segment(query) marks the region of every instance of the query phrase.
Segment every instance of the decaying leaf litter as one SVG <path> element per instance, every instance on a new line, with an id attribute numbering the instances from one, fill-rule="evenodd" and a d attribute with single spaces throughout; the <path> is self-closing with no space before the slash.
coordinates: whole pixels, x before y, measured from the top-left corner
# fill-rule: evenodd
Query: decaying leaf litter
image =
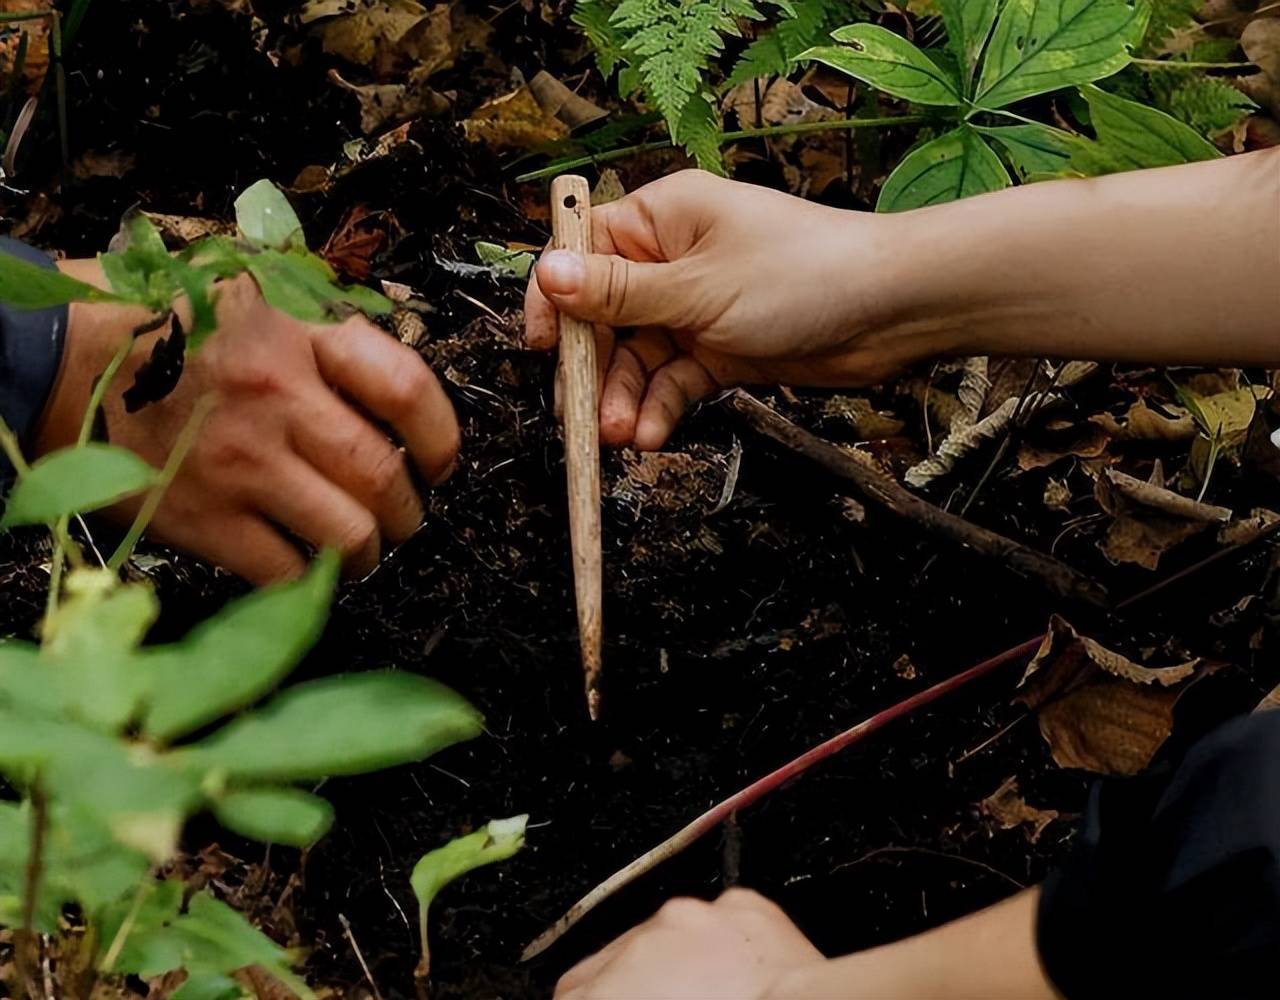
<path id="1" fill-rule="evenodd" d="M 559 431 L 550 415 L 551 363 L 519 347 L 519 281 L 475 249 L 480 240 L 522 253 L 548 239 L 545 187 L 512 184 L 508 163 L 621 109 L 590 73 L 563 10 L 384 4 L 201 2 L 179 18 L 160 0 L 121 0 L 128 16 L 100 18 L 75 53 L 72 174 L 55 182 L 56 133 L 29 133 L 15 159 L 26 194 L 4 193 L 5 217 L 23 237 L 78 255 L 100 249 L 132 205 L 159 216 L 175 245 L 225 223 L 243 180 L 268 174 L 290 190 L 312 240 L 348 280 L 381 279 L 399 306 L 393 323 L 447 378 L 467 430 L 461 475 L 432 499 L 428 526 L 365 582 L 348 587 L 310 670 L 407 662 L 467 693 L 490 718 L 490 738 L 393 775 L 330 783 L 341 825 L 302 863 L 282 850 L 250 856 L 242 843 L 192 843 L 192 878 L 207 879 L 286 943 L 310 949 L 310 978 L 347 996 L 370 988 L 407 990 L 418 955 L 410 867 L 425 852 L 496 817 L 531 812 L 526 853 L 455 886 L 435 904 L 433 978 L 439 996 L 541 995 L 570 961 L 674 892 L 712 892 L 730 871 L 711 836 L 614 902 L 538 963 L 517 965 L 518 951 L 584 890 L 740 786 L 853 723 L 1038 631 L 1048 639 L 1024 685 L 1008 669 L 821 768 L 739 816 L 742 880 L 776 896 L 827 949 L 862 947 L 931 925 L 1037 880 L 1070 844 L 1069 824 L 1043 818 L 1079 812 L 1086 766 L 1121 771 L 1184 743 L 1225 712 L 1261 702 L 1280 679 L 1265 665 L 1266 624 L 1278 604 L 1264 546 L 1193 575 L 1140 612 L 1112 617 L 1061 601 L 902 518 L 759 436 L 725 405 L 706 405 L 662 456 L 606 455 L 603 472 L 609 709 L 593 729 L 582 711 Z M 916 494 L 982 528 L 1045 554 L 1121 596 L 1268 529 L 1276 511 L 1275 405 L 1269 373 L 1101 367 L 1069 380 L 1062 365 L 989 359 L 941 363 L 865 393 L 767 393 L 762 400 L 802 428 L 900 482 L 948 457 Z M 820 133 L 741 143 L 727 152 L 735 174 L 843 204 L 865 208 L 900 150 L 891 138 Z M 794 89 L 777 80 L 733 94 L 740 125 L 814 122 L 871 97 L 820 71 Z M 174 635 L 223 602 L 236 585 L 170 553 L 152 552 L 167 614 L 159 630 Z M 38 614 L 39 539 L 4 538 L 5 631 L 22 632 Z M 1244 26 L 1251 95 L 1264 110 L 1275 96 L 1267 19 Z M 675 150 L 611 162 L 612 194 L 684 164 Z M 1116 739 L 1115 705 L 1141 700 L 1141 747 Z M 1261 113 L 1223 141 L 1256 142 L 1275 122 Z M 823 919 L 853 896 L 866 916 L 853 927 Z"/>

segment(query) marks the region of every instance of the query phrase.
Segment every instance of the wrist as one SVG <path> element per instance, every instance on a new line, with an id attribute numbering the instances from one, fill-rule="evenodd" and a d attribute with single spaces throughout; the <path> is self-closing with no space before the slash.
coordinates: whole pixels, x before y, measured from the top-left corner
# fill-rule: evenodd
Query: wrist
<path id="1" fill-rule="evenodd" d="M 38 455 L 74 444 L 78 438 L 95 381 L 108 365 L 121 346 L 131 341 L 134 328 L 147 317 L 146 312 L 138 308 L 108 304 L 76 302 L 70 304 L 63 353 L 58 373 L 38 426 L 35 445 Z M 69 260 L 58 262 L 59 270 L 89 284 L 104 288 L 108 285 L 97 260 Z"/>

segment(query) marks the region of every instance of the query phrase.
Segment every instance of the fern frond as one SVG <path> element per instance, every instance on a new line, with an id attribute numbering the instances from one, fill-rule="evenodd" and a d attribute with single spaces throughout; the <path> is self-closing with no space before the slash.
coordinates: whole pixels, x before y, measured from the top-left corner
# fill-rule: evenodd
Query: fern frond
<path id="1" fill-rule="evenodd" d="M 686 104 L 673 138 L 685 148 L 689 154 L 702 169 L 723 175 L 724 171 L 720 144 L 721 124 L 713 100 L 706 92 L 699 92 Z"/>
<path id="2" fill-rule="evenodd" d="M 1156 51 L 1166 39 L 1197 24 L 1195 16 L 1204 4 L 1204 0 L 1147 0 L 1150 15 L 1142 46 L 1145 51 Z"/>
<path id="3" fill-rule="evenodd" d="M 801 53 L 824 42 L 834 28 L 862 19 L 861 5 L 855 0 L 794 0 L 793 15 L 780 20 L 777 26 L 751 43 L 742 54 L 730 74 L 726 85 L 732 87 L 756 78 L 787 74 L 791 70 L 794 59 Z"/>
<path id="4" fill-rule="evenodd" d="M 1232 128 L 1257 106 L 1250 98 L 1221 79 L 1197 75 L 1190 76 L 1172 73 L 1152 74 L 1150 85 L 1155 105 L 1200 132 L 1210 136 L 1220 134 Z"/>
<path id="5" fill-rule="evenodd" d="M 578 0 L 571 17 L 573 23 L 582 29 L 593 47 L 601 74 L 607 79 L 611 77 L 619 65 L 625 62 L 623 49 L 625 38 L 614 25 L 611 20 L 617 8 L 617 0 Z"/>

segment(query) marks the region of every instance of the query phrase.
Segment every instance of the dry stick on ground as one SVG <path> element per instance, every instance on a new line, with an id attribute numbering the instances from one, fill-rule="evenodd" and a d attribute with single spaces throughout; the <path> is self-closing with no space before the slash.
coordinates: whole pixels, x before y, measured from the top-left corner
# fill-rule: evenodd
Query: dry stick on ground
<path id="1" fill-rule="evenodd" d="M 818 437 L 798 426 L 749 394 L 739 390 L 729 396 L 728 405 L 752 428 L 854 485 L 861 495 L 897 515 L 917 524 L 929 532 L 946 538 L 1004 565 L 1015 573 L 1039 581 L 1054 595 L 1100 606 L 1107 604 L 1107 594 L 1100 584 L 1057 559 L 948 512 L 912 493 L 873 463 Z"/>
<path id="2" fill-rule="evenodd" d="M 577 609 L 587 704 L 592 719 L 598 718 L 602 664 L 602 564 L 598 378 L 594 331 L 591 324 L 562 315 L 559 321 L 570 526 Z M 551 208 L 554 247 L 588 255 L 591 250 L 590 187 L 581 176 L 559 176 L 551 185 Z"/>
<path id="3" fill-rule="evenodd" d="M 878 713 L 822 743 L 712 807 L 672 836 L 592 889 L 525 949 L 520 960 L 530 960 L 551 946 L 592 909 L 635 880 L 677 854 L 730 817 L 814 766 L 890 724 L 952 693 L 1010 663 L 1022 661 L 1036 653 L 1044 638 L 1038 635 L 934 685 Z M 1253 538 L 1221 550 L 1116 604 L 1116 611 L 1129 608 L 1164 591 L 1168 587 L 1277 533 L 1280 529 L 1280 521 Z"/>

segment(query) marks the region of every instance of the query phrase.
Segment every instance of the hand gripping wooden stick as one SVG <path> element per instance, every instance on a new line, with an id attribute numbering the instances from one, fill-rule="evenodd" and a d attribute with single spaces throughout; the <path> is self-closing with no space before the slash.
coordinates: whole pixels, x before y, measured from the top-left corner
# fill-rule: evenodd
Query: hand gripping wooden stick
<path id="1" fill-rule="evenodd" d="M 580 642 L 588 709 L 592 719 L 599 717 L 602 662 L 602 555 L 601 532 L 598 381 L 595 337 L 592 324 L 563 315 L 559 316 L 561 385 L 563 393 L 569 516 Z M 567 175 L 556 178 L 551 185 L 553 247 L 588 255 L 592 248 L 589 183 L 581 176 Z"/>

